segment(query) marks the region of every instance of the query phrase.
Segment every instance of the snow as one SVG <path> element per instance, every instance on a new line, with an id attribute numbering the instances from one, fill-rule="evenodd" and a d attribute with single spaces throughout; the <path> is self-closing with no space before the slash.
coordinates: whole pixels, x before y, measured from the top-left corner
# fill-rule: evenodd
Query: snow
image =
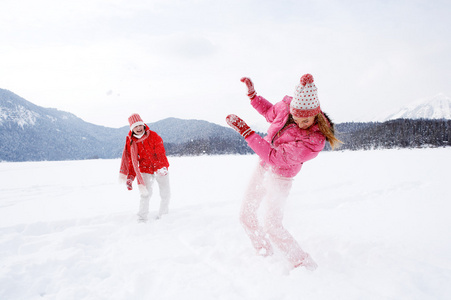
<path id="1" fill-rule="evenodd" d="M 269 258 L 257 257 L 238 221 L 238 213 L 243 193 L 257 160 L 255 155 L 233 156 L 169 157 L 171 182 L 173 195 L 169 214 L 145 224 L 135 222 L 139 198 L 136 186 L 131 192 L 117 182 L 120 160 L 99 160 L 46 162 L 0 163 L 0 299 L 237 299 L 451 299 L 451 261 L 449 176 L 451 148 L 434 149 L 325 152 L 306 164 L 295 180 L 285 213 L 284 225 L 297 239 L 305 251 L 310 253 L 319 266 L 314 273 L 303 268 L 290 270 L 280 252 Z M 159 198 L 156 191 L 152 197 L 151 212 L 156 215 Z"/>

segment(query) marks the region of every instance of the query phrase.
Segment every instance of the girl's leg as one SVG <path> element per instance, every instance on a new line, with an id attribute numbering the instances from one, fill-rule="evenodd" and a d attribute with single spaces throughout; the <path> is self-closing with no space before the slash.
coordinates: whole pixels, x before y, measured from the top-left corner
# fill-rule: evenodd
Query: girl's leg
<path id="1" fill-rule="evenodd" d="M 168 208 L 171 196 L 171 193 L 169 179 L 169 174 L 168 174 L 164 176 L 156 175 L 156 179 L 158 183 L 159 187 L 161 201 L 160 203 L 159 216 L 160 218 L 163 214 L 167 214 L 169 209 Z"/>
<path id="2" fill-rule="evenodd" d="M 271 173 L 268 179 L 268 203 L 267 210 L 265 215 L 264 224 L 265 229 L 268 234 L 270 239 L 284 254 L 292 265 L 295 267 L 302 265 L 306 266 L 307 260 L 314 264 L 308 254 L 302 250 L 300 246 L 290 233 L 284 228 L 282 223 L 283 219 L 284 209 L 292 184 L 292 178 L 285 178 Z"/>
<path id="3" fill-rule="evenodd" d="M 243 200 L 240 213 L 240 221 L 258 254 L 266 256 L 273 254 L 273 249 L 263 229 L 259 224 L 257 211 L 265 194 L 265 190 L 263 183 L 266 171 L 259 163 L 252 176 Z"/>
<path id="4" fill-rule="evenodd" d="M 154 180 L 154 174 L 142 173 L 142 176 L 146 186 L 148 193 L 148 194 L 144 196 L 141 193 L 140 200 L 140 204 L 138 214 L 137 212 L 139 222 L 147 222 L 148 218 L 149 208 L 149 202 L 153 192 L 153 188 L 152 188 Z"/>

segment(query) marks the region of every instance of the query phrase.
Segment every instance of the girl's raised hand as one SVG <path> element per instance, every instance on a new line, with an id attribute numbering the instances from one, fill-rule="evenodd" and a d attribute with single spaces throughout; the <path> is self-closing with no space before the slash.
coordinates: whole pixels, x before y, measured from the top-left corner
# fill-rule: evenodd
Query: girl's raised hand
<path id="1" fill-rule="evenodd" d="M 245 83 L 248 89 L 248 96 L 251 100 L 258 94 L 255 91 L 253 83 L 250 78 L 246 77 L 242 77 L 240 81 Z"/>

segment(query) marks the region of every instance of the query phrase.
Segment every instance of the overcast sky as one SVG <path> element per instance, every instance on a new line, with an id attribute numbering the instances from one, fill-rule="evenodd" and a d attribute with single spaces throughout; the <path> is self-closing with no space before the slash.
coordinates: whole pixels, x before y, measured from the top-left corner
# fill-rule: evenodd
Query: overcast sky
<path id="1" fill-rule="evenodd" d="M 7 89 L 37 105 L 70 112 L 88 122 L 111 127 L 125 126 L 129 115 L 136 112 L 141 114 L 145 122 L 153 122 L 170 117 L 205 120 L 226 126 L 224 119 L 228 113 L 235 113 L 252 125 L 259 126 L 263 119 L 249 105 L 244 84 L 239 81 L 242 76 L 249 76 L 254 82 L 257 93 L 274 103 L 292 93 L 302 74 L 310 73 L 314 76 L 322 108 L 337 122 L 365 120 L 423 98 L 430 98 L 441 92 L 451 97 L 451 1 L 445 0 L 314 1 L 294 0 L 209 0 L 78 0 L 74 1 L 48 0 L 1 0 L 0 19 L 0 88 Z"/>

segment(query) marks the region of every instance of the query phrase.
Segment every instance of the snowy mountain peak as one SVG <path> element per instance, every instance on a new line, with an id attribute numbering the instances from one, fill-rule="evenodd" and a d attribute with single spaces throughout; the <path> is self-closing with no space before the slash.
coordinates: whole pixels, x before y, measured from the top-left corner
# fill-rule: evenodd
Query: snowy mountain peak
<path id="1" fill-rule="evenodd" d="M 29 109 L 25 100 L 21 98 L 9 91 L 0 89 L 0 124 L 7 122 L 15 123 L 22 128 L 26 125 L 33 125 L 37 122 L 35 120 L 41 116 L 35 111 Z"/>
<path id="2" fill-rule="evenodd" d="M 416 101 L 410 104 L 405 106 L 384 118 L 383 117 L 383 121 L 385 121 L 402 118 L 407 119 L 451 119 L 451 98 L 442 93 L 439 93 L 433 97 Z"/>
<path id="3" fill-rule="evenodd" d="M 24 106 L 18 104 L 8 109 L 0 106 L 0 124 L 6 121 L 10 121 L 15 123 L 23 129 L 25 125 L 33 125 L 36 123 L 36 119 L 40 116 L 38 114 L 25 108 Z"/>

